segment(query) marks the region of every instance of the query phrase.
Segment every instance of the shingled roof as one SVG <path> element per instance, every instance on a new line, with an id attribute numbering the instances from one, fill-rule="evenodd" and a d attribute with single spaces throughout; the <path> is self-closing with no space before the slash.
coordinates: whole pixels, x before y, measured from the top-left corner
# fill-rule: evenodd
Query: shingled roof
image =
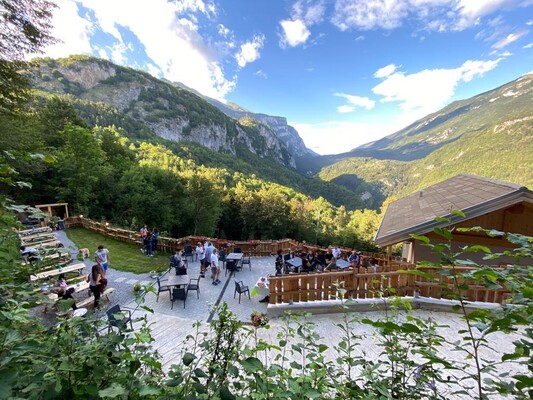
<path id="1" fill-rule="evenodd" d="M 389 204 L 376 235 L 375 241 L 381 247 L 397 243 L 409 239 L 411 233 L 424 234 L 443 224 L 435 221 L 435 217 L 451 217 L 451 211 L 460 210 L 466 214 L 466 219 L 470 219 L 528 199 L 529 202 L 533 202 L 533 192 L 525 187 L 512 183 L 466 174 L 462 174 L 426 188 Z M 453 221 L 460 222 L 460 218 L 454 216 Z"/>

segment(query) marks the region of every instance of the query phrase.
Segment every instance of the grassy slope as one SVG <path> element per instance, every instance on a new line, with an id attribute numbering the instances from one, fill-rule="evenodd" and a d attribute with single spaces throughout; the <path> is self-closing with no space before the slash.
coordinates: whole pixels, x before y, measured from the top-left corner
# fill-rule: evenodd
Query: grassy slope
<path id="1" fill-rule="evenodd" d="M 101 244 L 109 250 L 111 268 L 123 271 L 131 272 L 139 274 L 148 273 L 153 270 L 161 272 L 168 268 L 168 264 L 169 254 L 160 252 L 152 257 L 148 257 L 141 253 L 138 245 L 131 244 L 104 237 L 94 232 L 81 228 L 70 228 L 65 231 L 70 240 L 74 242 L 78 248 L 88 248 L 93 255 L 97 248 Z"/>

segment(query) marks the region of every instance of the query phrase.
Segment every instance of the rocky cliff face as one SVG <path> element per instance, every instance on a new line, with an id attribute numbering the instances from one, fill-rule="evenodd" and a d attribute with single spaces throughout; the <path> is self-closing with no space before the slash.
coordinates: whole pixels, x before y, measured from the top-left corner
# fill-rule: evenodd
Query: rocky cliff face
<path id="1" fill-rule="evenodd" d="M 238 154 L 238 145 L 244 146 L 258 156 L 271 158 L 284 165 L 295 168 L 294 155 L 300 154 L 303 143 L 293 128 L 288 127 L 284 118 L 269 116 L 268 123 L 258 124 L 252 127 L 244 127 L 237 120 L 230 118 L 212 105 L 192 92 L 154 78 L 145 73 L 118 66 L 109 62 L 89 57 L 78 56 L 59 60 L 38 60 L 33 63 L 32 78 L 34 87 L 48 92 L 72 95 L 80 99 L 108 104 L 124 114 L 142 122 L 160 137 L 178 142 L 184 140 L 192 141 L 214 150 Z"/>
<path id="2" fill-rule="evenodd" d="M 286 117 L 272 116 L 260 113 L 254 113 L 244 109 L 235 107 L 231 107 L 217 100 L 205 96 L 201 96 L 207 101 L 232 118 L 239 119 L 246 117 L 250 117 L 271 128 L 277 137 L 281 139 L 286 145 L 288 150 L 293 157 L 303 157 L 314 156 L 317 154 L 306 148 L 305 144 L 294 127 L 288 125 Z"/>

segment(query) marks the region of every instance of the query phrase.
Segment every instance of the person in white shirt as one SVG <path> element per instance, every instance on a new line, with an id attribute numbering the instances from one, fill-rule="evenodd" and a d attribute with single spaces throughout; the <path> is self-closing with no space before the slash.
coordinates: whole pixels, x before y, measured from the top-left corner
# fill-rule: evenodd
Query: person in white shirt
<path id="1" fill-rule="evenodd" d="M 195 250 L 198 259 L 200 263 L 200 277 L 205 277 L 205 268 L 206 270 L 205 261 L 205 252 L 204 247 L 201 242 L 198 242 L 198 244 Z"/>
<path id="2" fill-rule="evenodd" d="M 333 256 L 337 259 L 339 259 L 341 254 L 341 250 L 339 249 L 337 245 L 335 245 L 332 251 Z"/>
<path id="3" fill-rule="evenodd" d="M 211 256 L 211 265 L 212 279 L 212 283 L 213 285 L 217 285 L 222 282 L 219 280 L 220 272 L 219 262 L 217 249 L 213 247 L 212 253 Z"/>
<path id="4" fill-rule="evenodd" d="M 205 260 L 206 270 L 211 264 L 211 256 L 213 252 L 214 247 L 210 241 L 208 239 L 204 245 L 205 256 Z"/>
<path id="5" fill-rule="evenodd" d="M 95 253 L 95 260 L 100 267 L 101 267 L 102 273 L 103 278 L 107 277 L 106 276 L 107 271 L 109 262 L 109 251 L 102 245 L 98 245 L 98 249 Z"/>

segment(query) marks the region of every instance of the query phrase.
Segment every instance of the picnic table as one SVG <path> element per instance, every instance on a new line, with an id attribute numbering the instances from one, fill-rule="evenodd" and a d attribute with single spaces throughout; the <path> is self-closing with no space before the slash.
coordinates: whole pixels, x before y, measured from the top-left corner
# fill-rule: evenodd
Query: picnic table
<path id="1" fill-rule="evenodd" d="M 61 252 L 55 249 L 55 252 L 40 256 L 37 262 L 46 264 L 47 263 L 51 263 L 55 265 L 65 265 L 71 261 L 71 256 L 69 252 Z M 23 265 L 27 265 L 32 263 L 26 259 L 20 263 Z"/>
<path id="2" fill-rule="evenodd" d="M 40 233 L 52 232 L 52 229 L 49 227 L 40 227 L 38 228 L 33 228 L 17 231 L 17 233 L 19 237 L 23 237 L 29 235 Z"/>
<path id="3" fill-rule="evenodd" d="M 49 240 L 51 241 L 40 242 L 38 246 L 33 245 L 31 246 L 38 249 L 53 248 L 58 248 L 61 244 L 62 243 L 58 240 Z"/>
<path id="4" fill-rule="evenodd" d="M 85 264 L 80 262 L 73 264 L 62 267 L 56 268 L 49 270 L 37 273 L 30 276 L 30 280 L 33 281 L 39 280 L 69 272 L 76 272 L 81 275 L 82 270 L 85 268 Z"/>
<path id="5" fill-rule="evenodd" d="M 43 242 L 49 240 L 56 240 L 56 234 L 52 232 L 48 232 L 50 233 L 39 233 L 25 236 L 20 238 L 21 242 L 21 244 L 25 245 L 29 245 L 38 242 Z"/>

